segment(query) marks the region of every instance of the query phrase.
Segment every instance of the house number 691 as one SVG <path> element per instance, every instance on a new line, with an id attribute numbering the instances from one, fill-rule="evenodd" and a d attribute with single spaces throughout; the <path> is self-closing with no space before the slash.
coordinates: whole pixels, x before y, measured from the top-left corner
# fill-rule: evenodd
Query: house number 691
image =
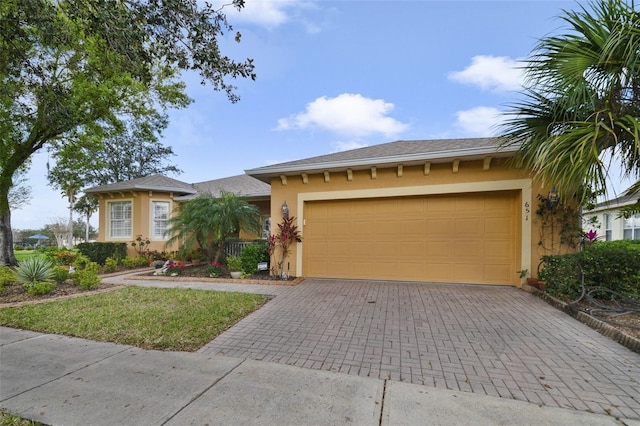
<path id="1" fill-rule="evenodd" d="M 529 219 L 530 210 L 530 206 L 529 202 L 525 202 L 525 221 L 528 221 Z"/>

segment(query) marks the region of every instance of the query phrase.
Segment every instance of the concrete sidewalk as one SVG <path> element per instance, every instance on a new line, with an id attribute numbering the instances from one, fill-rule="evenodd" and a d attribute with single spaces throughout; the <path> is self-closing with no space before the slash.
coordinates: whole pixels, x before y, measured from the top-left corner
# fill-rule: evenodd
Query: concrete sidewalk
<path id="1" fill-rule="evenodd" d="M 0 407 L 19 416 L 53 425 L 140 425 L 233 424 L 292 425 L 320 424 L 393 425 L 509 424 L 530 425 L 640 425 L 638 421 L 621 419 L 562 408 L 540 406 L 520 401 L 446 390 L 395 381 L 301 368 L 273 363 L 196 353 L 148 351 L 132 347 L 0 327 Z"/>

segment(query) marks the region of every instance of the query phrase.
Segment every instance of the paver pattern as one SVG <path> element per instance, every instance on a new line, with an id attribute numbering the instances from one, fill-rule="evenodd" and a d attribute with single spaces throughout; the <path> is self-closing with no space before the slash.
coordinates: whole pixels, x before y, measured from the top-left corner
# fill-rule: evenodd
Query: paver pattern
<path id="1" fill-rule="evenodd" d="M 264 307 L 241 321 L 201 349 L 202 353 L 217 354 L 399 381 L 526 401 L 533 403 L 607 414 L 640 420 L 640 356 L 524 291 L 510 287 L 387 282 L 307 279 L 297 287 L 260 289 L 277 296 Z"/>

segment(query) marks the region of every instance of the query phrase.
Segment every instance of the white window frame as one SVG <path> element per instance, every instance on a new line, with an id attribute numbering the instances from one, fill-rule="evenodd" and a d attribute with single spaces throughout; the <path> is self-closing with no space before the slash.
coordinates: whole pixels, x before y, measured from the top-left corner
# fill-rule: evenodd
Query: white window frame
<path id="1" fill-rule="evenodd" d="M 607 241 L 611 241 L 613 240 L 613 236 L 612 219 L 611 214 L 607 213 L 604 213 L 604 217 L 605 239 Z"/>
<path id="2" fill-rule="evenodd" d="M 151 240 L 167 240 L 168 236 L 167 231 L 169 227 L 169 220 L 171 213 L 171 202 L 168 200 L 151 200 L 150 209 L 150 232 Z M 160 219 L 156 219 L 156 206 L 161 204 L 167 206 L 166 214 L 166 218 Z M 158 221 L 164 221 L 162 232 L 159 232 L 158 227 Z"/>
<path id="3" fill-rule="evenodd" d="M 637 213 L 632 216 L 624 219 L 623 230 L 623 239 L 634 240 L 640 240 L 640 213 Z"/>
<path id="4" fill-rule="evenodd" d="M 107 206 L 108 218 L 107 222 L 108 228 L 108 240 L 128 240 L 132 239 L 133 231 L 133 201 L 124 199 L 123 200 L 111 201 L 107 201 Z M 114 209 L 118 204 L 123 206 L 128 203 L 128 218 L 126 217 L 114 219 Z M 127 220 L 128 222 L 128 233 L 123 232 L 121 235 L 114 235 L 114 231 L 120 228 L 125 231 L 127 231 Z M 114 226 L 114 220 L 124 223 L 122 227 Z"/>

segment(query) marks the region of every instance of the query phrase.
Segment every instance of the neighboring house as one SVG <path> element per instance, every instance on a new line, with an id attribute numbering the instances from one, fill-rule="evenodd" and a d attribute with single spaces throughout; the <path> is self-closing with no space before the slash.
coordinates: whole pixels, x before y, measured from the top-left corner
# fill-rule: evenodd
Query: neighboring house
<path id="1" fill-rule="evenodd" d="M 160 175 L 154 175 L 122 182 L 90 188 L 84 191 L 99 198 L 99 230 L 98 241 L 131 243 L 139 235 L 150 240 L 149 250 L 178 250 L 178 246 L 164 247 L 169 237 L 166 232 L 171 214 L 180 203 L 204 193 L 217 195 L 222 191 L 232 192 L 242 196 L 251 203 L 259 207 L 263 215 L 265 227 L 269 227 L 270 207 L 270 190 L 269 185 L 247 175 L 242 175 L 191 184 Z M 240 237 L 255 238 L 256 236 L 240 235 Z M 133 250 L 129 244 L 129 249 L 133 254 Z"/>
<path id="2" fill-rule="evenodd" d="M 613 240 L 630 239 L 640 240 L 640 214 L 636 214 L 628 218 L 622 217 L 620 209 L 626 206 L 632 205 L 637 203 L 640 196 L 636 194 L 634 195 L 624 195 L 613 200 L 605 201 L 598 204 L 592 209 L 584 212 L 583 215 L 586 223 L 591 218 L 596 217 L 595 225 L 586 226 L 586 230 L 595 230 L 600 240 L 612 241 Z"/>
<path id="3" fill-rule="evenodd" d="M 303 238 L 286 261 L 289 275 L 311 277 L 516 285 L 520 285 L 519 270 L 534 270 L 540 259 L 538 244 L 540 228 L 534 219 L 538 193 L 548 193 L 521 170 L 511 167 L 508 160 L 518 148 L 499 149 L 499 140 L 491 138 L 399 141 L 247 170 L 247 174 L 271 185 L 271 209 L 274 226 L 281 220 L 280 207 L 286 201 L 291 216 L 296 216 Z"/>

